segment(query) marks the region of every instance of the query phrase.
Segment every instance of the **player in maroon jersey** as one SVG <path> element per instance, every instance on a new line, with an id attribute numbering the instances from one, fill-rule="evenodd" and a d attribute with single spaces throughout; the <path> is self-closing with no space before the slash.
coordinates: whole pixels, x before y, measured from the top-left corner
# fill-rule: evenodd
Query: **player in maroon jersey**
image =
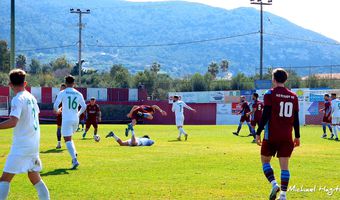
<path id="1" fill-rule="evenodd" d="M 248 113 L 250 112 L 250 108 L 246 99 L 244 96 L 241 96 L 240 99 L 240 103 L 242 107 L 242 110 L 237 114 L 241 115 L 240 122 L 238 126 L 237 132 L 233 132 L 234 135 L 238 136 L 244 122 L 246 122 L 248 126 L 249 130 L 250 131 L 249 136 L 251 136 L 255 134 L 255 132 L 251 126 L 250 121 L 250 115 Z"/>
<path id="2" fill-rule="evenodd" d="M 283 86 L 288 77 L 288 73 L 283 69 L 279 68 L 274 70 L 272 74 L 274 87 L 266 92 L 264 96 L 264 107 L 261 121 L 256 133 L 256 143 L 261 146 L 261 159 L 265 176 L 272 185 L 272 188 L 269 199 L 274 200 L 281 189 L 280 200 L 286 200 L 286 193 L 290 177 L 288 166 L 289 160 L 294 148 L 300 145 L 299 115 L 298 96 Z M 271 158 L 276 155 L 278 157 L 281 170 L 281 188 L 278 184 L 275 179 L 273 170 L 270 164 Z M 265 127 L 265 132 L 263 140 L 261 142 L 261 132 Z M 295 137 L 293 141 L 292 134 L 294 127 Z"/>
<path id="3" fill-rule="evenodd" d="M 61 103 L 59 106 L 60 112 L 57 113 L 57 144 L 56 149 L 60 149 L 61 147 L 61 130 L 62 118 L 61 109 L 62 111 Z M 60 85 L 60 91 L 64 90 L 66 87 L 66 83 L 65 85 L 64 83 Z"/>
<path id="4" fill-rule="evenodd" d="M 137 124 L 137 120 L 148 119 L 148 120 L 152 120 L 153 118 L 153 114 L 154 114 L 156 110 L 160 112 L 163 115 L 161 116 L 165 116 L 168 114 L 158 106 L 156 105 L 148 106 L 150 105 L 138 105 L 140 106 L 134 105 L 136 106 L 133 106 L 129 113 L 126 116 L 132 120 L 132 122 L 128 124 L 128 128 L 126 128 L 125 135 L 128 136 L 130 130 L 131 131 L 132 131 L 134 135 L 134 129 L 133 127 Z"/>
<path id="5" fill-rule="evenodd" d="M 251 125 L 254 132 L 253 131 L 253 136 L 254 138 L 253 143 L 255 143 L 256 142 L 255 137 L 255 130 L 256 124 L 258 127 L 262 116 L 263 104 L 262 102 L 258 100 L 259 95 L 257 94 L 259 93 L 253 93 L 252 98 L 253 102 L 251 104 L 251 111 L 247 114 L 251 116 Z"/>
<path id="6" fill-rule="evenodd" d="M 87 104 L 86 113 L 86 127 L 84 132 L 82 136 L 83 138 L 83 140 L 86 136 L 88 130 L 90 129 L 91 125 L 93 126 L 94 130 L 94 136 L 98 135 L 97 134 L 98 126 L 98 122 L 101 122 L 101 113 L 99 105 L 96 103 L 96 99 L 93 97 L 91 97 L 90 101 L 91 102 Z"/>
<path id="7" fill-rule="evenodd" d="M 319 111 L 324 113 L 322 124 L 323 129 L 323 133 L 322 138 L 327 138 L 326 127 L 327 125 L 329 129 L 331 134 L 330 138 L 333 138 L 334 136 L 332 132 L 332 128 L 331 123 L 332 120 L 331 115 L 331 103 L 329 94 L 325 94 L 324 97 L 324 108 L 320 109 L 321 110 Z"/>

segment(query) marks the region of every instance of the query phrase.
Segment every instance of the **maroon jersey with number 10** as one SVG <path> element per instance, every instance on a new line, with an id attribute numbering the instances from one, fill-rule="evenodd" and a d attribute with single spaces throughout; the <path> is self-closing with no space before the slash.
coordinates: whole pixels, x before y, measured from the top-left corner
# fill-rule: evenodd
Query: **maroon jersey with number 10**
<path id="1" fill-rule="evenodd" d="M 292 134 L 294 123 L 294 113 L 299 111 L 298 99 L 296 94 L 284 87 L 277 87 L 267 91 L 267 92 L 264 96 L 264 106 L 271 106 L 271 115 L 269 121 L 265 128 L 265 134 L 264 139 L 273 142 L 277 142 L 292 141 Z"/>

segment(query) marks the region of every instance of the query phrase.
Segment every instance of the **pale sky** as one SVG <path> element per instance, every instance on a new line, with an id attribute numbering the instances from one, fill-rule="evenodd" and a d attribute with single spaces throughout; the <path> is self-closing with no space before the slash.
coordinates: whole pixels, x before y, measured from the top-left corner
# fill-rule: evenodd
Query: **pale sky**
<path id="1" fill-rule="evenodd" d="M 264 6 L 264 10 L 280 16 L 287 19 L 292 22 L 298 25 L 311 30 L 322 34 L 326 36 L 336 40 L 340 42 L 340 0 L 273 0 L 273 5 L 269 6 Z M 240 7 L 250 7 L 250 0 L 174 0 L 177 1 L 186 1 L 202 3 L 207 5 L 229 9 Z M 131 1 L 137 2 L 160 1 L 168 1 L 166 0 L 128 0 Z M 268 2 L 267 0 L 263 0 L 264 2 Z M 259 6 L 253 6 L 257 8 Z"/>

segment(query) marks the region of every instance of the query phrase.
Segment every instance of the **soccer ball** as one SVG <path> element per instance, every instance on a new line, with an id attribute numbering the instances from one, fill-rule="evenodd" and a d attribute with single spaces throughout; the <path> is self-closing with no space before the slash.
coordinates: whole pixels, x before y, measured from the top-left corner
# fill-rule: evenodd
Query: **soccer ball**
<path id="1" fill-rule="evenodd" d="M 94 135 L 94 140 L 97 142 L 101 141 L 100 140 L 100 136 L 98 135 Z"/>

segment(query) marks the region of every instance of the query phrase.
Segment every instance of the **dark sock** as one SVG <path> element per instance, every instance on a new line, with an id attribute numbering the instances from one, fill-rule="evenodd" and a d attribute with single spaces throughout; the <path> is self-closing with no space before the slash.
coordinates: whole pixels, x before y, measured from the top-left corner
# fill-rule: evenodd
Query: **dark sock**
<path id="1" fill-rule="evenodd" d="M 274 172 L 270 164 L 271 163 L 264 163 L 263 166 L 263 171 L 266 177 L 270 183 L 275 180 L 274 173 Z"/>
<path id="2" fill-rule="evenodd" d="M 237 133 L 239 133 L 242 127 L 242 123 L 241 122 L 238 126 Z"/>
<path id="3" fill-rule="evenodd" d="M 281 190 L 285 192 L 286 192 L 288 187 L 290 176 L 289 170 L 281 170 Z"/>
<path id="4" fill-rule="evenodd" d="M 332 126 L 329 124 L 327 125 L 330 131 L 331 134 L 332 132 Z"/>
<path id="5" fill-rule="evenodd" d="M 57 128 L 57 141 L 61 141 L 61 128 Z"/>
<path id="6" fill-rule="evenodd" d="M 324 134 L 326 134 L 326 125 L 324 124 L 322 124 L 322 126 Z"/>

